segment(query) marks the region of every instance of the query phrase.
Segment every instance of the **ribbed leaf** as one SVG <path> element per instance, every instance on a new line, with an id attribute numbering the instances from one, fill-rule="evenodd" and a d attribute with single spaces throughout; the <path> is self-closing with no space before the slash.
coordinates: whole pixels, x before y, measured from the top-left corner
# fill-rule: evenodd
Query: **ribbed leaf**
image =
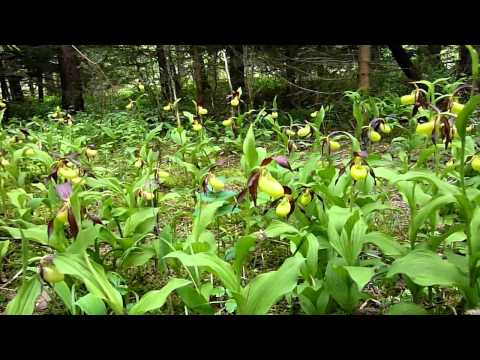
<path id="1" fill-rule="evenodd" d="M 218 277 L 226 288 L 236 292 L 240 291 L 240 284 L 231 265 L 212 253 L 199 253 L 192 255 L 180 251 L 176 251 L 165 256 L 164 258 L 176 258 L 186 267 L 206 267 Z"/>
<path id="2" fill-rule="evenodd" d="M 419 249 L 411 252 L 407 255 L 395 261 L 391 266 L 387 274 L 387 277 L 391 277 L 397 274 L 405 274 L 416 284 L 422 286 L 431 286 L 435 285 L 454 286 L 463 283 L 463 276 L 457 267 L 447 261 L 443 260 L 435 253 L 429 250 Z"/>
<path id="3" fill-rule="evenodd" d="M 56 255 L 54 259 L 54 263 L 58 270 L 64 273 L 75 277 L 81 280 L 85 285 L 88 291 L 97 297 L 106 301 L 114 311 L 117 314 L 123 314 L 123 300 L 121 295 L 110 282 L 109 282 L 104 269 L 99 265 L 89 259 L 87 254 L 85 252 L 82 254 L 77 254 L 65 253 Z"/>
<path id="4" fill-rule="evenodd" d="M 84 312 L 88 315 L 107 315 L 107 310 L 103 301 L 99 298 L 90 293 L 77 300 L 75 304 L 79 306 L 82 310 Z"/>
<path id="5" fill-rule="evenodd" d="M 191 281 L 183 279 L 178 279 L 174 278 L 169 281 L 161 290 L 154 290 L 147 293 L 129 310 L 128 315 L 141 315 L 146 313 L 146 312 L 161 308 L 165 303 L 167 298 L 171 292 L 179 288 L 190 284 Z"/>
<path id="6" fill-rule="evenodd" d="M 353 266 L 345 266 L 344 268 L 346 269 L 353 281 L 357 284 L 359 292 L 360 290 L 361 292 L 364 287 L 371 279 L 374 275 L 375 273 L 374 268 L 369 267 Z"/>
<path id="7" fill-rule="evenodd" d="M 37 299 L 41 292 L 41 284 L 38 276 L 35 276 L 24 282 L 22 286 L 19 289 L 14 299 L 7 305 L 6 310 L 6 315 L 32 315 L 34 311 L 36 299 Z"/>
<path id="8" fill-rule="evenodd" d="M 238 309 L 237 314 L 242 315 L 263 315 L 267 313 L 272 306 L 284 296 L 294 290 L 297 284 L 300 267 L 305 260 L 300 257 L 292 257 L 287 259 L 284 263 L 278 270 L 259 275 L 245 288 L 241 292 L 241 299 L 237 296 Z"/>

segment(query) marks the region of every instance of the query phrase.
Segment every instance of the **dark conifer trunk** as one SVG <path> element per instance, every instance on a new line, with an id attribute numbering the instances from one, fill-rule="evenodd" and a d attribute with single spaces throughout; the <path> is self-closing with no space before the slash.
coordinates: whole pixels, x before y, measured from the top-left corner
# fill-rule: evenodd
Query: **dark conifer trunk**
<path id="1" fill-rule="evenodd" d="M 409 55 L 404 48 L 400 45 L 388 45 L 391 52 L 393 56 L 402 70 L 406 76 L 410 81 L 418 81 L 421 77 L 418 71 L 412 62 Z"/>
<path id="2" fill-rule="evenodd" d="M 62 107 L 65 109 L 69 109 L 75 111 L 84 111 L 84 105 L 82 85 L 79 66 L 79 61 L 73 48 L 67 44 L 60 47 L 58 56 L 60 68 L 60 74 L 62 94 Z"/>
<path id="3" fill-rule="evenodd" d="M 240 87 L 245 91 L 245 77 L 243 55 L 244 57 L 243 46 L 241 45 L 233 45 L 227 47 L 227 52 L 229 59 L 229 69 L 230 77 L 233 89 L 235 90 Z"/>

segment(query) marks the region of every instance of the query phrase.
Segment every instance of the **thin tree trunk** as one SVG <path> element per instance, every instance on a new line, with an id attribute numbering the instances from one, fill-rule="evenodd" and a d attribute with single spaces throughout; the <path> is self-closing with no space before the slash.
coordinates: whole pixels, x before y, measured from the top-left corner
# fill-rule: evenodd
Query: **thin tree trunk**
<path id="1" fill-rule="evenodd" d="M 73 48 L 67 44 L 60 47 L 58 56 L 60 68 L 60 74 L 62 94 L 62 107 L 65 109 L 69 109 L 75 111 L 84 111 L 84 107 L 83 92 L 79 66 L 79 61 Z"/>
<path id="2" fill-rule="evenodd" d="M 254 70 L 252 65 L 249 49 L 247 45 L 243 45 L 244 51 L 243 50 L 244 57 L 244 71 L 245 75 L 244 77 L 245 81 L 245 85 L 247 89 L 248 98 L 249 104 L 249 108 L 253 110 L 254 104 L 254 100 L 253 87 L 252 89 L 253 83 L 253 75 Z"/>
<path id="3" fill-rule="evenodd" d="M 44 100 L 44 90 L 43 79 L 43 75 L 41 70 L 39 70 L 36 77 L 37 79 L 38 97 L 39 102 L 43 102 Z"/>
<path id="4" fill-rule="evenodd" d="M 370 45 L 360 45 L 359 48 L 358 62 L 359 64 L 359 90 L 361 91 L 368 92 L 370 84 L 369 79 L 369 66 L 371 58 L 371 49 Z"/>
<path id="5" fill-rule="evenodd" d="M 8 86 L 6 79 L 5 73 L 5 69 L 3 65 L 3 62 L 0 58 L 0 82 L 2 97 L 5 100 L 9 101 L 10 99 L 10 94 Z"/>
<path id="6" fill-rule="evenodd" d="M 469 52 L 465 45 L 460 45 L 459 48 L 459 55 L 458 72 L 460 76 L 465 75 L 470 75 L 471 73 L 471 61 L 470 57 Z"/>
<path id="7" fill-rule="evenodd" d="M 163 45 L 157 45 L 156 48 L 157 61 L 159 66 L 160 78 L 161 92 L 164 99 L 168 99 L 169 101 L 173 101 L 173 96 L 172 92 L 170 88 L 167 67 L 167 62 L 165 53 Z"/>
<path id="8" fill-rule="evenodd" d="M 193 72 L 194 81 L 196 86 L 196 99 L 198 104 L 205 106 L 207 95 L 208 84 L 203 61 L 199 47 L 195 45 L 191 47 L 192 62 Z"/>
<path id="9" fill-rule="evenodd" d="M 172 52 L 172 48 L 169 46 L 167 50 L 167 55 L 170 60 L 168 63 L 170 64 L 171 72 L 173 77 L 176 94 L 177 98 L 181 96 L 181 90 L 182 92 L 181 86 L 180 75 L 179 66 L 180 68 L 180 63 L 177 58 L 176 67 L 173 59 Z M 176 57 L 178 57 L 177 51 L 176 47 L 175 52 Z"/>
<path id="10" fill-rule="evenodd" d="M 183 77 L 183 70 L 182 66 L 184 62 L 184 57 L 183 52 L 181 46 L 177 46 L 179 45 L 175 46 L 175 50 L 177 65 L 178 75 L 180 79 Z"/>
<path id="11" fill-rule="evenodd" d="M 442 66 L 441 57 L 441 55 L 442 45 L 427 45 L 427 47 L 431 63 L 438 67 Z"/>
<path id="12" fill-rule="evenodd" d="M 7 76 L 12 101 L 18 101 L 20 102 L 24 100 L 24 96 L 21 85 L 21 76 L 12 75 L 11 76 Z"/>
<path id="13" fill-rule="evenodd" d="M 30 95 L 32 99 L 35 98 L 35 94 L 34 83 L 32 77 L 28 77 L 28 84 Z"/>
<path id="14" fill-rule="evenodd" d="M 298 45 L 288 46 L 285 50 L 285 54 L 286 58 L 285 63 L 285 77 L 288 82 L 287 89 L 287 103 L 290 107 L 294 105 L 294 99 L 293 99 L 296 89 L 295 85 L 297 84 L 296 77 L 296 72 L 293 66 L 293 59 L 296 55 L 299 47 Z"/>
<path id="15" fill-rule="evenodd" d="M 243 58 L 244 56 L 243 45 L 232 45 L 227 47 L 227 53 L 229 57 L 229 71 L 233 89 L 236 90 L 240 87 L 245 90 L 245 67 Z"/>
<path id="16" fill-rule="evenodd" d="M 421 77 L 418 71 L 412 62 L 409 55 L 401 45 L 388 45 L 389 48 L 393 56 L 402 70 L 406 76 L 410 81 L 417 81 L 421 79 Z"/>

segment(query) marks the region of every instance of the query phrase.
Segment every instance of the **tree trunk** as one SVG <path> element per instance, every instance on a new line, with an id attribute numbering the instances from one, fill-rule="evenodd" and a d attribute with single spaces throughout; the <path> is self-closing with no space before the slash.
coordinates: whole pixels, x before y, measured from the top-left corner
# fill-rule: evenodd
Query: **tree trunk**
<path id="1" fill-rule="evenodd" d="M 68 45 L 64 45 L 60 48 L 58 56 L 60 68 L 60 74 L 62 94 L 62 107 L 65 109 L 69 109 L 75 111 L 84 111 L 84 107 L 83 92 L 78 59 L 73 48 Z"/>
<path id="2" fill-rule="evenodd" d="M 185 60 L 184 57 L 183 51 L 181 47 L 182 46 L 175 46 L 176 64 L 178 80 L 180 85 L 182 85 L 181 84 L 180 80 L 183 78 L 184 74 L 183 65 Z"/>
<path id="3" fill-rule="evenodd" d="M 361 91 L 368 92 L 370 83 L 369 82 L 369 65 L 371 58 L 371 49 L 370 45 L 360 45 L 359 48 L 358 60 L 359 66 L 359 90 Z"/>
<path id="4" fill-rule="evenodd" d="M 196 100 L 199 105 L 205 106 L 207 98 L 208 83 L 205 68 L 199 47 L 194 45 L 191 48 L 192 61 L 194 82 L 196 86 Z"/>
<path id="5" fill-rule="evenodd" d="M 379 45 L 370 45 L 371 61 L 372 62 L 380 62 L 381 58 L 381 48 L 383 48 Z"/>
<path id="6" fill-rule="evenodd" d="M 29 76 L 28 79 L 28 84 L 30 95 L 32 99 L 35 98 L 35 92 L 34 85 L 32 77 Z"/>
<path id="7" fill-rule="evenodd" d="M 430 57 L 430 62 L 436 66 L 438 67 L 442 65 L 441 59 L 441 55 L 442 45 L 427 45 L 428 52 Z"/>
<path id="8" fill-rule="evenodd" d="M 39 70 L 36 77 L 37 79 L 38 97 L 39 102 L 43 102 L 44 100 L 44 90 L 43 79 L 43 75 L 41 71 Z"/>
<path id="9" fill-rule="evenodd" d="M 294 106 L 294 94 L 297 89 L 295 86 L 297 84 L 296 77 L 296 71 L 294 67 L 294 63 L 293 59 L 294 59 L 297 53 L 299 46 L 297 45 L 288 46 L 285 50 L 285 54 L 286 58 L 285 63 L 285 77 L 288 82 L 287 89 L 287 98 L 286 98 L 288 106 Z"/>
<path id="10" fill-rule="evenodd" d="M 12 75 L 11 76 L 7 76 L 12 101 L 18 101 L 20 102 L 24 100 L 24 96 L 21 85 L 21 76 Z"/>
<path id="11" fill-rule="evenodd" d="M 181 95 L 181 90 L 180 73 L 178 69 L 180 65 L 177 58 L 177 65 L 176 67 L 174 63 L 171 48 L 169 45 L 167 55 L 170 60 L 168 63 L 170 64 L 171 72 L 171 73 L 173 77 L 176 94 L 177 98 L 182 96 Z M 176 58 L 177 57 L 178 57 L 177 51 L 175 51 Z"/>
<path id="12" fill-rule="evenodd" d="M 1 77 L 0 81 L 2 97 L 5 100 L 10 100 L 10 96 L 7 82 L 5 77 Z"/>
<path id="13" fill-rule="evenodd" d="M 167 62 L 166 55 L 164 50 L 163 45 L 156 45 L 156 52 L 160 75 L 160 81 L 162 96 L 170 101 L 173 101 L 173 92 L 172 94 L 167 68 Z"/>
<path id="14" fill-rule="evenodd" d="M 10 100 L 10 95 L 8 85 L 6 79 L 5 73 L 5 69 L 3 65 L 3 62 L 0 58 L 0 81 L 1 91 L 1 95 L 4 100 Z"/>
<path id="15" fill-rule="evenodd" d="M 406 76 L 410 81 L 417 81 L 421 79 L 421 77 L 418 71 L 412 62 L 409 55 L 401 45 L 388 45 L 389 48 L 393 56 L 402 70 Z"/>
<path id="16" fill-rule="evenodd" d="M 460 45 L 459 48 L 459 55 L 458 72 L 460 76 L 464 75 L 468 75 L 467 76 L 471 74 L 471 60 L 469 52 L 465 45 Z"/>
<path id="17" fill-rule="evenodd" d="M 232 45 L 227 47 L 227 52 L 229 59 L 229 69 L 230 77 L 233 89 L 233 90 L 237 90 L 240 86 L 245 91 L 245 75 L 243 55 L 244 55 L 243 46 L 241 45 Z"/>

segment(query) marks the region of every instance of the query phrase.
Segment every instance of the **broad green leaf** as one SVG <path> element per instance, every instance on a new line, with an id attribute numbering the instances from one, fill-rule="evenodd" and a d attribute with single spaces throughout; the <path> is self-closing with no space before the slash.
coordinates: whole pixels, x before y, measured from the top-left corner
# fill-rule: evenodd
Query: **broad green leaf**
<path id="1" fill-rule="evenodd" d="M 470 55 L 471 61 L 472 77 L 475 82 L 478 77 L 479 71 L 479 57 L 478 53 L 474 47 L 470 45 L 465 45 L 468 50 Z"/>
<path id="2" fill-rule="evenodd" d="M 318 269 L 318 253 L 320 246 L 319 242 L 316 236 L 309 232 L 306 237 L 307 250 L 306 255 L 306 265 L 308 269 L 309 274 L 313 277 L 315 277 Z"/>
<path id="3" fill-rule="evenodd" d="M 457 116 L 455 123 L 459 135 L 462 139 L 466 136 L 466 129 L 468 125 L 468 121 L 470 117 L 475 110 L 475 109 L 480 103 L 480 95 L 476 95 L 471 97 L 468 102 L 464 106 L 464 107 Z"/>
<path id="4" fill-rule="evenodd" d="M 263 315 L 267 313 L 271 307 L 283 297 L 293 291 L 297 284 L 300 267 L 305 261 L 302 257 L 291 257 L 286 260 L 278 270 L 259 275 L 246 287 L 241 292 L 241 300 L 237 298 L 238 309 L 237 314 L 242 315 Z"/>
<path id="5" fill-rule="evenodd" d="M 163 257 L 171 251 L 169 244 L 173 244 L 173 232 L 170 225 L 166 225 L 162 230 L 157 239 L 152 242 L 152 246 L 155 251 L 156 256 L 160 271 L 164 270 L 165 268 Z"/>
<path id="6" fill-rule="evenodd" d="M 6 308 L 6 315 L 32 315 L 34 311 L 36 301 L 41 292 L 41 283 L 38 276 L 33 276 L 33 277 L 25 281 L 18 291 L 14 299 L 9 302 Z"/>
<path id="7" fill-rule="evenodd" d="M 351 214 L 350 209 L 337 206 L 334 205 L 327 211 L 329 220 L 334 226 L 334 228 L 337 232 L 338 234 L 342 230 L 347 220 L 350 218 Z"/>
<path id="8" fill-rule="evenodd" d="M 405 274 L 416 284 L 422 286 L 431 286 L 435 285 L 452 286 L 457 286 L 463 282 L 462 275 L 457 267 L 447 261 L 443 260 L 435 253 L 429 250 L 421 249 L 416 249 L 404 257 L 396 260 L 391 266 L 387 274 L 387 277 L 391 277 L 397 274 Z"/>
<path id="9" fill-rule="evenodd" d="M 0 265 L 3 258 L 6 254 L 9 248 L 10 242 L 9 240 L 4 240 L 6 241 L 0 241 Z"/>
<path id="10" fill-rule="evenodd" d="M 147 263 L 151 258 L 155 256 L 155 251 L 152 247 L 144 246 L 133 248 L 126 255 L 122 260 L 122 266 L 126 268 L 131 267 L 141 266 Z"/>
<path id="11" fill-rule="evenodd" d="M 237 275 L 240 276 L 242 267 L 251 249 L 255 246 L 257 238 L 255 234 L 250 234 L 242 237 L 236 242 L 235 247 L 235 258 L 233 267 Z"/>
<path id="12" fill-rule="evenodd" d="M 449 235 L 449 236 L 445 238 L 445 244 L 449 245 L 454 243 L 455 242 L 460 242 L 466 240 L 466 235 L 464 231 L 458 231 Z"/>
<path id="13" fill-rule="evenodd" d="M 428 313 L 424 308 L 419 305 L 412 303 L 400 303 L 394 305 L 390 307 L 386 314 L 387 315 L 428 315 Z"/>
<path id="14" fill-rule="evenodd" d="M 370 243 L 378 247 L 382 251 L 384 255 L 389 256 L 401 256 L 407 254 L 407 249 L 395 240 L 389 235 L 379 232 L 370 232 L 365 235 L 364 240 L 365 243 Z"/>
<path id="15" fill-rule="evenodd" d="M 69 312 L 73 314 L 74 312 L 74 305 L 72 302 L 72 294 L 69 287 L 68 288 L 67 284 L 63 281 L 53 284 L 53 287 L 58 296 L 60 297 L 69 311 Z"/>
<path id="16" fill-rule="evenodd" d="M 425 165 L 424 164 L 435 152 L 435 148 L 433 147 L 428 147 L 430 148 L 423 149 L 420 153 L 417 159 L 415 166 L 416 168 L 420 168 Z"/>
<path id="17" fill-rule="evenodd" d="M 31 196 L 25 190 L 20 188 L 21 189 L 15 189 L 10 191 L 6 194 L 9 199 L 10 203 L 16 207 L 18 209 L 26 208 L 25 207 L 28 200 Z"/>
<path id="18" fill-rule="evenodd" d="M 93 245 L 95 241 L 98 236 L 98 229 L 93 225 L 79 231 L 76 238 L 72 244 L 67 250 L 68 252 L 75 253 L 81 253 L 86 250 L 89 246 Z"/>
<path id="19" fill-rule="evenodd" d="M 240 291 L 240 284 L 231 265 L 212 253 L 199 253 L 192 255 L 180 251 L 176 251 L 165 256 L 164 258 L 177 258 L 185 267 L 206 267 L 218 277 L 226 288 L 236 292 Z"/>
<path id="20" fill-rule="evenodd" d="M 209 304 L 208 300 L 203 297 L 192 285 L 181 287 L 176 290 L 185 305 L 190 309 L 200 314 L 207 315 L 212 315 L 216 312 L 210 304 Z"/>
<path id="21" fill-rule="evenodd" d="M 265 229 L 265 232 L 268 237 L 273 238 L 277 237 L 283 234 L 298 234 L 299 232 L 296 228 L 291 225 L 288 224 L 278 220 L 273 220 L 271 224 Z"/>
<path id="22" fill-rule="evenodd" d="M 197 206 L 192 228 L 192 235 L 193 241 L 199 241 L 200 236 L 204 230 L 208 227 L 213 220 L 214 220 L 216 211 L 223 205 L 224 201 L 215 201 L 217 202 L 208 203 L 200 202 Z"/>
<path id="23" fill-rule="evenodd" d="M 147 293 L 129 310 L 128 315 L 141 315 L 146 313 L 146 312 L 161 308 L 165 303 L 167 298 L 171 292 L 179 288 L 190 284 L 191 281 L 183 279 L 174 278 L 169 281 L 161 290 L 154 290 Z"/>
<path id="24" fill-rule="evenodd" d="M 65 274 L 70 275 L 79 279 L 84 283 L 88 291 L 93 295 L 107 302 L 116 314 L 123 314 L 123 300 L 121 295 L 110 282 L 109 282 L 104 269 L 99 265 L 89 259 L 87 254 L 85 252 L 82 254 L 78 254 L 64 253 L 56 255 L 53 261 L 58 270 Z"/>
<path id="25" fill-rule="evenodd" d="M 480 256 L 480 208 L 477 207 L 474 212 L 473 215 L 472 219 L 470 223 L 470 231 L 471 237 L 470 241 L 471 245 L 471 250 L 473 255 L 479 254 Z"/>
<path id="26" fill-rule="evenodd" d="M 374 268 L 370 267 L 352 266 L 345 266 L 344 268 L 346 269 L 353 281 L 357 284 L 359 292 L 360 290 L 361 292 L 364 287 L 371 279 L 374 275 L 375 273 Z"/>
<path id="27" fill-rule="evenodd" d="M 103 301 L 99 298 L 90 293 L 77 300 L 75 304 L 79 306 L 82 311 L 88 315 L 107 315 L 107 310 Z"/>
<path id="28" fill-rule="evenodd" d="M 349 313 L 353 312 L 353 311 L 357 305 L 360 298 L 360 293 L 357 284 L 353 281 L 345 268 L 344 269 L 345 264 L 344 260 L 339 258 L 334 258 L 328 263 L 325 275 L 325 288 L 335 301 L 340 305 L 342 309 Z"/>
<path id="29" fill-rule="evenodd" d="M 412 229 L 412 236 L 415 238 L 419 230 L 426 220 L 432 216 L 439 208 L 444 207 L 449 204 L 456 201 L 455 197 L 451 195 L 444 195 L 438 197 L 431 201 L 420 210 L 416 215 L 413 220 Z"/>
<path id="30" fill-rule="evenodd" d="M 121 239 L 113 234 L 110 230 L 105 227 L 101 227 L 98 232 L 98 238 L 107 242 L 113 247 L 115 247 L 120 243 Z"/>
<path id="31" fill-rule="evenodd" d="M 52 246 L 53 244 L 49 243 L 47 229 L 47 225 L 38 225 L 33 228 L 25 229 L 19 230 L 21 229 L 4 226 L 0 227 L 0 229 L 8 231 L 11 237 L 17 239 L 22 239 L 22 232 L 25 237 L 28 240 L 37 242 L 43 245 L 48 245 Z"/>
<path id="32" fill-rule="evenodd" d="M 351 226 L 349 219 L 344 227 L 341 232 L 340 236 L 333 237 L 329 239 L 330 243 L 334 249 L 338 252 L 350 266 L 354 265 L 357 260 L 357 258 L 361 251 L 364 243 L 364 236 L 367 230 L 368 226 L 361 220 L 356 221 L 351 229 L 351 233 L 349 236 L 348 232 Z M 329 222 L 329 235 L 331 232 L 331 222 Z M 356 220 L 353 216 L 351 219 Z"/>
<path id="33" fill-rule="evenodd" d="M 136 212 L 128 218 L 125 224 L 124 231 L 124 237 L 130 237 L 134 235 L 140 236 L 148 233 L 152 231 L 156 223 L 156 216 L 158 212 L 157 208 L 147 208 Z"/>

